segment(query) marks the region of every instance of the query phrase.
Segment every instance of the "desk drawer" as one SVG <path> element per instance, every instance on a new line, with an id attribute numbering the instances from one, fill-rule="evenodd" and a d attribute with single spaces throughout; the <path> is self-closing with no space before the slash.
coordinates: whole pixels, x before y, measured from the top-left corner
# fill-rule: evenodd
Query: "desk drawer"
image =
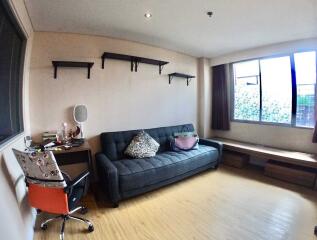
<path id="1" fill-rule="evenodd" d="M 242 168 L 246 166 L 248 164 L 249 160 L 249 156 L 245 154 L 240 153 L 226 150 L 226 151 L 223 152 L 223 162 L 226 166 L 227 165 L 238 168 Z"/>
<path id="2" fill-rule="evenodd" d="M 269 160 L 265 167 L 265 175 L 268 176 L 278 179 L 297 184 L 311 188 L 313 188 L 315 184 L 316 176 L 316 171 L 313 169 L 293 165 L 289 164 L 281 163 L 275 161 Z"/>

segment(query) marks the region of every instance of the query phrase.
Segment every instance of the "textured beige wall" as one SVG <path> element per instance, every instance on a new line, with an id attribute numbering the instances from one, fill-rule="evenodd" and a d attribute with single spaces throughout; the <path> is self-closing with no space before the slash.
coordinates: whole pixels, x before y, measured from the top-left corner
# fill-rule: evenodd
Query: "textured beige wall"
<path id="1" fill-rule="evenodd" d="M 209 63 L 209 59 L 205 58 L 199 58 L 198 63 L 198 124 L 199 136 L 205 138 L 210 136 L 211 134 L 211 102 L 212 104 L 211 97 L 211 91 L 212 87 L 211 78 L 211 73 Z"/>
<path id="2" fill-rule="evenodd" d="M 313 130 L 311 129 L 284 127 L 268 125 L 253 124 L 245 123 L 231 122 L 231 131 L 213 131 L 212 136 L 222 137 L 232 139 L 258 144 L 305 152 L 317 153 L 317 144 L 312 143 L 312 138 Z M 260 48 L 243 51 L 232 54 L 211 59 L 210 64 L 212 66 L 225 63 L 228 63 L 241 60 L 254 58 L 263 56 L 267 56 L 286 53 L 303 50 L 317 49 L 317 38 L 313 39 L 309 39 L 284 43 L 282 44 L 277 44 Z M 229 85 L 230 87 L 230 80 Z"/>
<path id="3" fill-rule="evenodd" d="M 85 127 L 88 139 L 95 151 L 99 151 L 99 133 L 106 131 L 114 131 L 165 126 L 187 123 L 197 123 L 197 79 L 193 80 L 187 88 L 185 79 L 173 79 L 172 84 L 168 84 L 168 73 L 175 72 L 183 72 L 197 76 L 197 59 L 192 57 L 171 51 L 138 43 L 103 37 L 74 34 L 60 33 L 36 32 L 34 36 L 31 65 L 30 84 L 30 108 L 31 130 L 33 136 L 38 139 L 41 133 L 48 130 L 55 130 L 60 127 L 62 122 L 74 123 L 72 117 L 72 107 L 76 104 L 87 104 L 89 117 Z M 137 72 L 130 72 L 130 62 L 106 60 L 105 69 L 101 69 L 101 56 L 104 51 L 115 52 L 164 60 L 171 62 L 163 68 L 162 76 L 158 74 L 158 66 L 140 64 Z M 86 79 L 87 69 L 58 69 L 58 78 L 54 80 L 51 60 L 95 61 L 91 74 L 91 79 Z"/>
<path id="4" fill-rule="evenodd" d="M 22 171 L 13 155 L 12 148 L 24 150 L 24 144 L 23 139 L 24 135 L 29 134 L 29 117 L 28 113 L 29 97 L 29 86 L 29 76 L 30 56 L 32 44 L 33 30 L 23 0 L 10 0 L 9 2 L 28 40 L 26 49 L 23 84 L 23 104 L 24 126 L 25 131 L 21 134 L 0 147 L 0 196 L 1 220 L 0 229 L 1 235 L 0 239 L 16 240 L 33 239 L 33 226 L 35 219 L 35 214 L 28 205 L 27 201 L 25 184 L 23 180 L 17 181 L 17 180 L 22 173 Z"/>

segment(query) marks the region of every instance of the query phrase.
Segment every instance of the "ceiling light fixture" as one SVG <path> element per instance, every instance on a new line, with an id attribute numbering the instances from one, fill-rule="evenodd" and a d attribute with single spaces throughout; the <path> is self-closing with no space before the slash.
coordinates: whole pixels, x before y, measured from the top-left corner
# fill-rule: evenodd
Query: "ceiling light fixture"
<path id="1" fill-rule="evenodd" d="M 151 18 L 152 16 L 152 14 L 150 13 L 145 13 L 144 16 L 146 18 Z"/>
<path id="2" fill-rule="evenodd" d="M 210 18 L 212 17 L 213 13 L 212 11 L 208 11 L 207 14 Z"/>

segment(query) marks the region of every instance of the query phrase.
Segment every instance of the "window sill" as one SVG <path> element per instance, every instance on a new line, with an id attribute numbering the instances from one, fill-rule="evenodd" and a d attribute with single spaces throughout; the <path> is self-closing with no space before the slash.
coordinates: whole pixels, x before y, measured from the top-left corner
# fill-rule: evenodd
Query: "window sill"
<path id="1" fill-rule="evenodd" d="M 5 140 L 0 141 L 0 152 L 2 151 L 11 145 L 15 143 L 19 140 L 24 136 L 24 131 L 19 133 L 18 133 L 9 137 L 4 139 Z"/>
<path id="2" fill-rule="evenodd" d="M 241 120 L 231 119 L 231 122 L 243 123 L 259 125 L 270 126 L 279 127 L 290 128 L 301 129 L 312 130 L 315 128 L 313 127 L 298 126 L 294 126 L 287 124 L 278 123 L 262 122 L 255 121 Z"/>

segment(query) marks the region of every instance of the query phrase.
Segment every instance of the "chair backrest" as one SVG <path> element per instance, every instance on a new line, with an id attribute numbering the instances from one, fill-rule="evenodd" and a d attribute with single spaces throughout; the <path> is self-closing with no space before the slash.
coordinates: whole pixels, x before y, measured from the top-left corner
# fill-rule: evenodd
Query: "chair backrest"
<path id="1" fill-rule="evenodd" d="M 41 185 L 47 187 L 63 188 L 67 186 L 59 167 L 53 154 L 51 151 L 43 152 L 24 152 L 14 149 L 13 150 L 18 162 L 22 169 L 25 175 L 27 182 L 29 183 Z"/>
<path id="2" fill-rule="evenodd" d="M 130 143 L 133 138 L 140 130 L 128 130 L 130 131 L 110 132 L 106 132 L 101 134 L 101 145 L 103 153 L 112 161 L 121 159 L 125 157 L 124 151 Z M 190 132 L 195 130 L 192 124 L 185 124 L 181 125 L 166 127 L 155 128 L 147 129 L 142 129 L 146 132 L 157 141 L 161 145 L 158 152 L 162 152 L 170 150 L 170 141 L 171 137 L 173 137 L 175 133 L 182 132 Z"/>
<path id="3" fill-rule="evenodd" d="M 45 212 L 57 214 L 68 214 L 69 212 L 68 200 L 67 195 L 64 191 L 64 189 L 60 188 L 44 187 L 40 185 L 30 183 L 28 187 L 28 198 L 29 204 L 33 207 L 37 209 L 39 209 Z"/>
<path id="4" fill-rule="evenodd" d="M 60 214 L 67 214 L 69 211 L 68 204 L 67 195 L 64 191 L 64 189 L 67 185 L 59 168 L 52 152 L 24 152 L 14 149 L 12 149 L 25 175 L 26 180 L 28 184 L 28 197 L 30 205 L 35 208 L 39 209 L 46 212 Z"/>

